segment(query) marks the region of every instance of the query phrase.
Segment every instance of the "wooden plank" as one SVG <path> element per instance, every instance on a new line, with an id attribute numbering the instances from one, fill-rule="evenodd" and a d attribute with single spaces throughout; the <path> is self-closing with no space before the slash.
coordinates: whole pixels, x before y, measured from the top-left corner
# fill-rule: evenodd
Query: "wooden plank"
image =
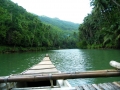
<path id="1" fill-rule="evenodd" d="M 81 86 L 80 89 L 78 85 L 76 88 L 75 86 L 76 90 L 82 90 L 84 89 L 81 89 Z"/>
<path id="2" fill-rule="evenodd" d="M 50 60 L 50 58 L 48 57 L 44 57 L 43 60 Z"/>
<path id="3" fill-rule="evenodd" d="M 120 85 L 116 82 L 114 82 L 112 83 L 120 89 Z"/>
<path id="4" fill-rule="evenodd" d="M 53 74 L 58 74 L 58 72 L 46 72 L 42 73 L 44 72 L 39 73 L 35 73 L 34 72 L 30 73 L 24 73 L 20 75 L 39 75 L 44 74 L 42 75 L 50 73 Z"/>
<path id="5" fill-rule="evenodd" d="M 24 73 L 24 74 L 33 73 L 48 73 L 57 72 L 59 71 L 55 68 L 51 69 L 47 69 L 39 70 L 29 70 Z"/>
<path id="6" fill-rule="evenodd" d="M 54 68 L 52 67 L 56 68 L 55 67 L 54 65 L 37 65 L 29 69 L 36 69 L 49 68 Z"/>
<path id="7" fill-rule="evenodd" d="M 114 88 L 109 85 L 110 84 L 104 83 L 103 83 L 108 89 L 109 90 L 114 90 Z"/>
<path id="8" fill-rule="evenodd" d="M 43 61 L 38 64 L 52 64 L 52 62 L 50 61 Z"/>
<path id="9" fill-rule="evenodd" d="M 42 61 L 36 65 L 35 65 L 22 73 L 22 75 L 26 75 L 31 74 L 31 75 L 36 74 L 47 74 L 52 73 L 50 74 L 57 73 L 58 73 L 58 71 L 55 67 L 50 60 L 50 58 L 48 57 L 44 57 Z"/>
<path id="10" fill-rule="evenodd" d="M 120 88 L 120 82 L 114 82 L 117 83 L 117 84 Z"/>
<path id="11" fill-rule="evenodd" d="M 83 85 L 82 88 L 83 86 L 83 90 L 89 90 L 91 89 L 87 86 L 89 85 Z"/>
<path id="12" fill-rule="evenodd" d="M 103 90 L 96 84 L 92 84 L 93 86 L 94 87 L 98 90 Z"/>
<path id="13" fill-rule="evenodd" d="M 107 90 L 109 90 L 105 85 L 100 83 L 100 84 L 97 85 L 102 89 Z"/>
<path id="14" fill-rule="evenodd" d="M 76 89 L 79 90 L 85 90 L 81 87 L 83 86 L 77 86 Z"/>
<path id="15" fill-rule="evenodd" d="M 44 67 L 40 67 L 38 68 L 31 68 L 28 70 L 40 70 L 51 69 L 55 68 L 56 69 L 55 67 L 48 67 L 44 68 L 46 67 L 42 68 Z"/>
<path id="16" fill-rule="evenodd" d="M 118 86 L 117 88 L 113 83 L 107 83 L 113 88 L 115 88 L 112 90 L 118 90 Z"/>
<path id="17" fill-rule="evenodd" d="M 90 89 L 91 90 L 96 90 L 92 85 L 88 85 L 88 86 Z"/>
<path id="18" fill-rule="evenodd" d="M 44 57 L 42 61 L 40 63 L 43 61 L 50 61 L 50 58 L 48 57 Z M 39 63 L 38 62 L 38 64 L 39 64 Z"/>

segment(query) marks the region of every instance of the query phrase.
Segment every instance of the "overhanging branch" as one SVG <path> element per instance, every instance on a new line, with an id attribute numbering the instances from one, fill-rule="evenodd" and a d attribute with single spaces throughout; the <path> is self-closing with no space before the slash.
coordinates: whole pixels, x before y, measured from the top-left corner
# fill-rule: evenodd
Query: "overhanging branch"
<path id="1" fill-rule="evenodd" d="M 115 1 L 117 0 L 112 0 L 116 5 L 120 7 L 120 4 Z"/>

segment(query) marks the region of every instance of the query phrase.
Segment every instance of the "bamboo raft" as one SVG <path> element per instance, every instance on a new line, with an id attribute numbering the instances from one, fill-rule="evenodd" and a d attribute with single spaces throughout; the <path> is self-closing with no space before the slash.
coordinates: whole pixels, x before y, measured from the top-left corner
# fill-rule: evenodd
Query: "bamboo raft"
<path id="1" fill-rule="evenodd" d="M 19 74 L 7 76 L 0 77 L 0 90 L 33 90 L 120 90 L 120 82 L 104 83 L 97 84 L 85 85 L 73 87 L 68 83 L 66 79 L 86 78 L 109 77 L 115 77 L 120 76 L 120 71 L 119 69 L 113 70 L 106 70 L 88 71 L 84 72 L 66 73 L 62 73 L 56 69 L 56 68 L 52 63 L 48 55 L 45 56 L 43 60 L 39 63 Z M 114 64 L 113 66 L 115 66 Z"/>
<path id="2" fill-rule="evenodd" d="M 91 84 L 79 86 L 76 87 L 76 90 L 120 90 L 120 82 L 112 82 L 110 83 L 105 83 L 95 84 Z"/>

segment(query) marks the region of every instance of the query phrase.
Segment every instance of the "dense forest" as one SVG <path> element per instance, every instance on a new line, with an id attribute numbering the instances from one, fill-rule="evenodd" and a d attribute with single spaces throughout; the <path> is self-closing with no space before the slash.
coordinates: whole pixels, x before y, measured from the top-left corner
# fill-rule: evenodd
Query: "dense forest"
<path id="1" fill-rule="evenodd" d="M 44 23 L 40 20 L 40 17 L 34 14 L 28 12 L 22 7 L 16 4 L 9 0 L 0 0 L 0 50 L 1 52 L 16 51 L 41 50 L 51 49 L 66 48 L 76 48 L 77 36 L 77 34 L 75 30 L 69 30 L 70 33 L 68 33 L 68 30 L 62 30 L 56 26 L 50 25 L 52 24 Z"/>
<path id="2" fill-rule="evenodd" d="M 77 48 L 78 37 L 79 33 L 78 35 L 78 30 L 79 24 L 67 21 L 64 21 L 57 18 L 52 18 L 45 16 L 39 16 L 40 20 L 47 25 L 50 25 L 51 26 L 51 30 L 55 31 L 52 33 L 57 32 L 57 36 L 60 38 L 56 38 L 56 41 L 55 41 L 57 45 L 58 46 L 62 48 Z"/>
<path id="3" fill-rule="evenodd" d="M 115 48 L 120 49 L 120 0 L 91 0 L 91 5 L 93 8 L 92 12 L 90 13 L 92 14 L 88 14 L 84 19 L 84 21 L 81 25 L 80 23 L 79 32 L 79 47 L 82 48 Z"/>
<path id="4" fill-rule="evenodd" d="M 83 23 L 79 25 L 79 24 L 61 20 L 57 18 L 51 18 L 44 16 L 38 16 L 29 12 L 28 12 L 22 7 L 17 4 L 16 4 L 9 0 L 0 0 L 0 52 L 8 52 L 23 51 L 44 50 L 52 49 L 69 48 L 77 48 L 77 46 L 80 48 L 119 48 L 120 50 L 120 1 L 112 0 L 91 0 L 91 5 L 93 8 L 92 12 L 85 17 Z M 79 33 L 78 30 L 78 26 L 79 28 Z"/>
<path id="5" fill-rule="evenodd" d="M 59 18 L 52 18 L 45 16 L 39 16 L 39 17 L 41 21 L 46 23 L 49 24 L 53 25 L 54 26 L 58 27 L 62 30 L 77 30 L 78 31 L 79 24 L 67 21 L 60 20 Z"/>

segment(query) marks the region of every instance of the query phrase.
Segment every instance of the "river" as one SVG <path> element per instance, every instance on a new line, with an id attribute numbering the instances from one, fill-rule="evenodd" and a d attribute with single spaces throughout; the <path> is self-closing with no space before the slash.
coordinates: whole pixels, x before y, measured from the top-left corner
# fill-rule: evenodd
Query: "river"
<path id="1" fill-rule="evenodd" d="M 113 60 L 120 62 L 120 50 L 107 50 L 101 49 L 103 50 L 91 49 L 64 49 L 62 50 L 53 50 L 38 52 L 32 52 L 16 53 L 0 54 L 0 76 L 10 75 L 11 74 L 15 74 L 19 73 L 32 66 L 40 62 L 44 57 L 46 53 L 49 54 L 50 58 L 52 62 L 56 67 L 56 68 L 62 72 L 76 72 L 92 70 L 98 70 L 109 69 L 113 69 L 109 64 L 110 61 Z M 107 78 L 96 78 L 78 79 L 70 79 L 68 80 L 72 86 L 74 86 L 86 84 L 98 83 L 109 82 L 116 81 L 120 80 L 120 78 L 116 77 L 111 77 Z"/>

